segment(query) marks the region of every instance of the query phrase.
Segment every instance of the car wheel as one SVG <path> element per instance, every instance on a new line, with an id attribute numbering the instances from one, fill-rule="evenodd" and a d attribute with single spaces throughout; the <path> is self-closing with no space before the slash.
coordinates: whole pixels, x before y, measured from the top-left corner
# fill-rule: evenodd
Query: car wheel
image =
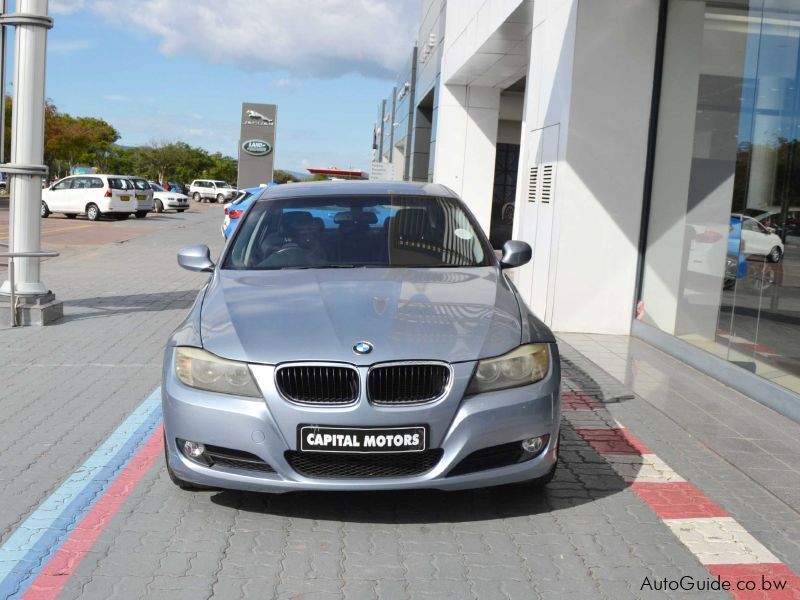
<path id="1" fill-rule="evenodd" d="M 195 203 L 196 202 L 200 202 L 201 198 L 200 194 L 197 192 L 195 192 L 192 197 Z"/>
<path id="2" fill-rule="evenodd" d="M 155 212 L 158 213 L 162 213 L 164 212 L 164 208 L 163 204 L 158 198 L 155 202 Z"/>
<path id="3" fill-rule="evenodd" d="M 767 257 L 769 261 L 775 263 L 780 262 L 782 255 L 780 248 L 776 246 L 777 247 L 773 247 Z"/>
<path id="4" fill-rule="evenodd" d="M 77 216 L 77 214 L 72 213 L 69 213 L 65 214 L 65 217 L 69 219 L 75 219 Z"/>
<path id="5" fill-rule="evenodd" d="M 192 483 L 184 480 L 177 476 L 169 465 L 169 462 L 167 450 L 166 436 L 164 435 L 165 460 L 167 472 L 172 483 L 181 489 L 187 491 L 194 491 L 211 490 L 215 488 Z"/>
<path id="6" fill-rule="evenodd" d="M 51 213 L 46 203 L 47 202 L 42 201 L 41 204 L 41 217 L 44 218 L 48 218 Z"/>
<path id="7" fill-rule="evenodd" d="M 216 201 L 219 205 L 220 204 L 224 203 L 225 198 L 224 197 L 222 194 L 218 194 L 216 197 Z"/>
<path id="8" fill-rule="evenodd" d="M 91 221 L 97 221 L 102 214 L 99 209 L 96 205 L 92 203 L 87 206 L 86 210 L 87 218 Z"/>
<path id="9" fill-rule="evenodd" d="M 141 219 L 146 217 L 148 213 L 148 211 L 138 211 L 135 213 L 136 217 L 136 218 Z"/>

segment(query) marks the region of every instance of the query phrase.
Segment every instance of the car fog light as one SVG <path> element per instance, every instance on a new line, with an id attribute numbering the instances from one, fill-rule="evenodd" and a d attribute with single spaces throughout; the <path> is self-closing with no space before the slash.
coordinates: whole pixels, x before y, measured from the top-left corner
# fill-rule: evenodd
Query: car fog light
<path id="1" fill-rule="evenodd" d="M 195 459 L 199 459 L 205 452 L 205 446 L 201 443 L 190 441 L 183 441 L 183 452 L 187 457 Z"/>
<path id="2" fill-rule="evenodd" d="M 526 453 L 535 454 L 541 451 L 544 447 L 549 439 L 549 435 L 545 435 L 537 437 L 525 439 L 521 443 L 523 449 Z"/>

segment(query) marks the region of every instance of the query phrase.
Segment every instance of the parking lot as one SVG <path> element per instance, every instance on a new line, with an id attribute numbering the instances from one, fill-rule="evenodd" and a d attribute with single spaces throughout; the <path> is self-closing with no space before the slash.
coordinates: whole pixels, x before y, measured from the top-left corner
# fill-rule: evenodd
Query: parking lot
<path id="1" fill-rule="evenodd" d="M 206 275 L 179 270 L 174 253 L 185 244 L 207 243 L 215 256 L 221 248 L 221 206 L 193 203 L 189 212 L 123 222 L 46 219 L 42 246 L 62 250 L 62 256 L 44 263 L 42 279 L 65 301 L 65 319 L 47 328 L 8 329 L 1 314 L 0 377 L 0 484 L 5 490 L 0 512 L 0 597 L 53 598 L 570 598 L 685 597 L 688 592 L 668 589 L 671 581 L 707 582 L 719 576 L 735 582 L 785 581 L 783 594 L 740 596 L 800 598 L 800 479 L 797 425 L 646 346 L 626 338 L 565 337 L 561 345 L 565 360 L 563 432 L 560 467 L 555 480 L 543 491 L 506 487 L 465 492 L 297 493 L 278 495 L 215 491 L 187 493 L 172 485 L 164 468 L 159 425 L 163 342 L 189 309 Z M 729 593 L 694 589 L 699 598 L 729 597 Z M 617 367 L 615 379 L 597 364 Z"/>

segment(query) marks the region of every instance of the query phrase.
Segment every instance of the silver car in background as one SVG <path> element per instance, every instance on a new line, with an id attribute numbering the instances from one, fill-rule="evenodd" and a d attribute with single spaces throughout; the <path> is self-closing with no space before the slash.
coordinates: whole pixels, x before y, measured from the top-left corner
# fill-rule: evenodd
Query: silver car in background
<path id="1" fill-rule="evenodd" d="M 462 489 L 521 482 L 544 485 L 556 470 L 560 415 L 560 366 L 557 346 L 551 331 L 528 310 L 503 270 L 530 261 L 531 247 L 522 242 L 507 242 L 500 262 L 471 214 L 452 191 L 434 184 L 351 182 L 318 182 L 273 187 L 250 205 L 215 266 L 205 245 L 186 247 L 177 256 L 182 267 L 211 274 L 185 321 L 170 337 L 164 358 L 162 391 L 167 468 L 173 481 L 185 490 L 209 487 L 274 492 L 299 490 Z"/>

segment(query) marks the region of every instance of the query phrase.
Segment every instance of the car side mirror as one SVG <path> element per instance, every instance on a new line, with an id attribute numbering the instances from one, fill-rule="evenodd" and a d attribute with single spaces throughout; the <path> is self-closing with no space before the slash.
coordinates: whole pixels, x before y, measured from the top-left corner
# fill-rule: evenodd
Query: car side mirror
<path id="1" fill-rule="evenodd" d="M 510 240 L 504 243 L 502 257 L 500 261 L 501 268 L 512 268 L 521 266 L 529 262 L 532 257 L 532 247 L 527 243 L 522 241 Z"/>
<path id="2" fill-rule="evenodd" d="M 190 271 L 201 272 L 210 272 L 214 270 L 215 266 L 210 257 L 210 249 L 205 244 L 198 244 L 182 248 L 177 255 L 178 264 L 183 268 Z"/>

